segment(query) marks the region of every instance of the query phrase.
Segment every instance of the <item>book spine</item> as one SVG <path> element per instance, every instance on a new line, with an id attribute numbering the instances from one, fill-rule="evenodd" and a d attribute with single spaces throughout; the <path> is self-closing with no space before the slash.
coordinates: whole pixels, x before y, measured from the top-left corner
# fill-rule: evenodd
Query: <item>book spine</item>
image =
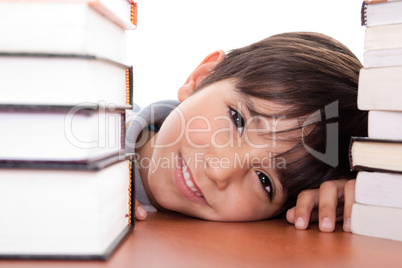
<path id="1" fill-rule="evenodd" d="M 355 138 L 356 137 L 351 137 L 349 147 L 349 153 L 348 151 L 349 157 L 350 171 L 355 171 L 355 168 L 353 162 L 352 148 Z"/>
<path id="2" fill-rule="evenodd" d="M 126 70 L 126 104 L 128 105 L 132 105 L 133 103 L 132 97 L 133 93 L 133 71 L 132 67 L 128 67 Z"/>
<path id="3" fill-rule="evenodd" d="M 126 131 L 125 122 L 125 113 L 121 113 L 120 124 L 121 122 L 121 135 L 120 146 L 121 150 L 124 150 L 125 142 L 125 135 Z"/>
<path id="4" fill-rule="evenodd" d="M 133 226 L 134 224 L 133 216 L 135 216 L 135 210 L 134 212 L 135 207 L 135 203 L 134 205 L 132 204 L 135 197 L 134 198 L 133 179 L 133 161 L 129 161 L 129 187 L 128 192 L 129 196 L 128 201 L 128 224 Z"/>
<path id="5" fill-rule="evenodd" d="M 361 12 L 361 26 L 367 26 L 367 3 L 365 2 L 362 3 Z"/>

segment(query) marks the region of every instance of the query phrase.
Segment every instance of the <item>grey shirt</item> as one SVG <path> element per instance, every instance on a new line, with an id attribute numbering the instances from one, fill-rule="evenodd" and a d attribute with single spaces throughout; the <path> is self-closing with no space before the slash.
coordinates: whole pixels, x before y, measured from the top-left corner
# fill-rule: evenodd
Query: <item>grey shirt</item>
<path id="1" fill-rule="evenodd" d="M 179 103 L 178 101 L 170 100 L 162 101 L 151 104 L 142 109 L 137 106 L 132 110 L 127 111 L 127 116 L 126 123 L 127 127 L 125 145 L 125 150 L 127 154 L 135 154 L 135 144 L 141 132 L 150 125 L 152 125 L 158 122 L 163 122 L 173 109 L 176 108 Z M 146 211 L 151 212 L 157 211 L 151 203 L 144 189 L 138 168 L 138 163 L 136 162 L 133 169 L 134 173 L 134 178 L 135 198 L 142 206 Z M 136 161 L 138 159 L 137 155 L 135 157 Z"/>

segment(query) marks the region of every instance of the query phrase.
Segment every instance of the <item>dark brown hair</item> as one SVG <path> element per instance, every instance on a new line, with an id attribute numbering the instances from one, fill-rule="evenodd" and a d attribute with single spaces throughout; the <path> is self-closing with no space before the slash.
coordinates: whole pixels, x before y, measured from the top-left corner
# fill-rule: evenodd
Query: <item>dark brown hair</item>
<path id="1" fill-rule="evenodd" d="M 316 158 L 305 150 L 305 144 L 318 151 L 325 153 L 328 133 L 326 127 L 329 122 L 324 120 L 315 123 L 313 128 L 304 139 L 304 144 L 300 141 L 290 150 L 280 155 L 287 157 L 286 168 L 279 171 L 282 185 L 287 198 L 282 211 L 294 205 L 298 194 L 305 189 L 318 188 L 324 181 L 342 178 L 352 178 L 356 175 L 350 171 L 348 157 L 348 149 L 351 136 L 367 136 L 367 113 L 357 109 L 357 88 L 359 71 L 362 65 L 353 53 L 341 43 L 323 34 L 303 32 L 294 32 L 275 35 L 243 48 L 232 50 L 220 64 L 204 79 L 196 90 L 200 89 L 218 81 L 231 78 L 235 81 L 236 87 L 240 93 L 257 98 L 276 102 L 290 108 L 285 111 L 286 118 L 293 118 L 306 117 L 318 111 L 325 111 L 325 107 L 335 102 L 337 106 L 337 116 L 331 119 L 338 124 L 337 140 L 329 142 L 338 142 L 338 152 L 339 157 L 335 166 L 326 163 Z"/>

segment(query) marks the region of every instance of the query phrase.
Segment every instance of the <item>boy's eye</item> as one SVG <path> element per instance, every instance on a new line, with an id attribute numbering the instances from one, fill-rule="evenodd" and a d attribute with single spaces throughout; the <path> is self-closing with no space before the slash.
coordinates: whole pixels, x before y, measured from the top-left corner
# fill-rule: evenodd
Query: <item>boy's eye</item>
<path id="1" fill-rule="evenodd" d="M 272 184 L 271 180 L 268 175 L 265 174 L 259 171 L 256 172 L 259 179 L 265 192 L 266 192 L 270 200 L 272 200 Z"/>
<path id="2" fill-rule="evenodd" d="M 241 135 L 243 131 L 245 124 L 243 116 L 240 113 L 233 109 L 230 109 L 231 117 L 234 124 L 238 130 L 240 134 Z"/>

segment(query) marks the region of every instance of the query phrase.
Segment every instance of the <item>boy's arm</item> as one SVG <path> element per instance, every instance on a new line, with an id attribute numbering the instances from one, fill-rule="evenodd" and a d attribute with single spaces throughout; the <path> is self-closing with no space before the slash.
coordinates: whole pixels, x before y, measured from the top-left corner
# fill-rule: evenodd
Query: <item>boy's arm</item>
<path id="1" fill-rule="evenodd" d="M 354 194 L 355 180 L 347 180 L 342 179 L 338 180 L 328 181 L 322 184 L 319 189 L 313 189 L 302 191 L 298 196 L 296 206 L 288 210 L 286 216 L 289 223 L 294 224 L 296 229 L 307 229 L 309 222 L 313 222 L 318 220 L 320 231 L 327 232 L 331 232 L 334 230 L 336 221 L 341 221 L 343 218 L 343 230 L 346 232 L 350 232 L 350 223 L 351 209 L 354 202 Z"/>

